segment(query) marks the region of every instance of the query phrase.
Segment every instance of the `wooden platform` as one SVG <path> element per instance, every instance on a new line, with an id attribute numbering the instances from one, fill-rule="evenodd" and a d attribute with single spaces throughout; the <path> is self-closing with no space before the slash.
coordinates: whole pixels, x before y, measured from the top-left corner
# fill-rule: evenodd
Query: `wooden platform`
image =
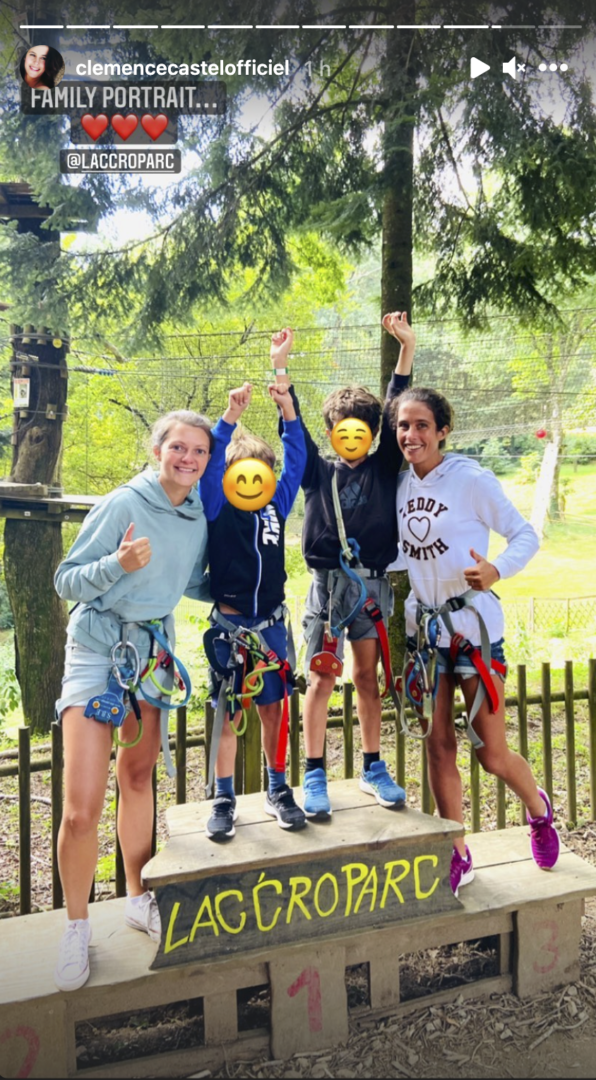
<path id="1" fill-rule="evenodd" d="M 205 825 L 212 808 L 206 803 L 175 807 L 166 812 L 170 837 L 164 849 L 144 868 L 143 877 L 158 899 L 164 934 L 154 967 L 208 960 L 218 961 L 233 953 L 249 952 L 349 933 L 424 916 L 436 915 L 461 908 L 450 889 L 449 874 L 453 838 L 462 834 L 462 826 L 407 809 L 384 810 L 352 780 L 333 783 L 333 816 L 330 821 L 312 822 L 296 833 L 280 829 L 275 819 L 265 812 L 263 793 L 240 798 L 235 840 L 217 844 L 205 838 Z"/>
<path id="2" fill-rule="evenodd" d="M 19 520 L 34 520 L 50 522 L 68 521 L 80 523 L 99 500 L 99 496 L 85 495 L 50 495 L 46 485 L 38 484 L 18 484 L 0 481 L 0 518 L 7 518 Z"/>
<path id="3" fill-rule="evenodd" d="M 295 944 L 272 944 L 269 933 L 262 949 L 205 962 L 192 961 L 149 970 L 160 952 L 147 937 L 123 925 L 123 901 L 101 902 L 92 908 L 91 978 L 86 987 L 72 994 L 59 993 L 53 984 L 53 969 L 65 913 L 52 912 L 0 922 L 0 1076 L 117 1077 L 184 1075 L 270 1052 L 276 1059 L 345 1042 L 350 1019 L 404 1013 L 455 998 L 511 990 L 525 998 L 577 978 L 583 897 L 596 894 L 596 870 L 564 848 L 555 871 L 541 873 L 530 859 L 527 827 L 468 837 L 476 865 L 476 880 L 461 891 L 461 903 L 446 911 L 362 928 L 356 919 L 346 918 L 344 928 L 333 927 L 328 937 L 307 937 Z M 188 999 L 202 999 L 205 1041 L 196 1048 L 89 1069 L 77 1069 L 76 1025 L 82 1021 L 121 1014 Z M 206 808 L 189 806 L 168 813 L 173 835 L 167 849 L 170 869 L 159 855 L 146 868 L 159 888 L 171 888 L 172 852 L 190 847 L 194 867 L 209 863 L 211 881 L 243 856 L 250 873 L 258 853 L 247 848 L 259 829 L 266 853 L 290 840 L 262 810 L 263 795 L 241 798 L 237 837 L 224 847 L 210 844 L 203 833 Z M 405 1002 L 400 991 L 400 967 L 406 953 L 491 936 L 498 940 L 498 974 L 417 1000 Z M 396 829 L 420 828 L 432 820 L 406 810 L 396 814 L 368 804 L 369 826 L 362 825 L 366 808 L 360 808 L 361 830 L 369 827 L 368 847 L 349 839 L 354 849 L 345 855 L 368 865 L 372 855 L 390 851 Z M 320 845 L 321 855 L 341 843 L 342 819 L 348 824 L 361 794 L 347 781 L 333 797 L 338 810 L 329 824 L 308 827 L 299 843 Z M 264 986 L 270 988 L 270 1030 L 238 1033 L 238 990 Z M 367 964 L 370 1004 L 348 1015 L 345 970 L 356 964 Z M 401 843 L 404 859 L 417 850 L 411 834 Z M 295 866 L 305 861 L 305 849 L 294 851 Z M 434 822 L 445 833 L 445 823 Z"/>

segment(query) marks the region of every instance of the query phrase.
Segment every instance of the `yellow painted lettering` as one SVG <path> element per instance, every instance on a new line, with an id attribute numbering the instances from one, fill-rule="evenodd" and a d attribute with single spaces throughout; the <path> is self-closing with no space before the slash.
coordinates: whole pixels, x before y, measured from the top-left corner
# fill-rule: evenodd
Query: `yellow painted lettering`
<path id="1" fill-rule="evenodd" d="M 338 906 L 339 900 L 339 889 L 337 880 L 334 875 L 328 872 L 319 879 L 315 888 L 314 897 L 314 904 L 318 915 L 324 918 L 332 914 Z M 333 892 L 333 902 L 331 907 L 327 910 L 322 910 L 319 898 L 323 885 L 326 880 L 330 881 Z"/>
<path id="2" fill-rule="evenodd" d="M 164 954 L 166 955 L 181 946 L 187 944 L 189 940 L 188 936 L 179 940 L 173 944 L 172 941 L 175 924 L 181 904 L 177 901 L 172 907 L 164 948 Z"/>
<path id="3" fill-rule="evenodd" d="M 269 888 L 273 888 L 278 895 L 283 892 L 283 886 L 281 882 L 275 879 L 264 880 L 265 876 L 264 870 L 260 876 L 258 884 L 253 889 L 253 900 L 258 929 L 264 932 L 269 932 L 275 927 L 282 909 L 280 904 L 276 909 L 272 922 L 268 925 L 263 924 L 260 902 L 260 893 L 262 889 Z"/>
<path id="4" fill-rule="evenodd" d="M 376 866 L 370 868 L 365 882 L 361 890 L 353 912 L 358 913 L 361 904 L 364 898 L 367 894 L 371 895 L 369 911 L 373 911 L 376 903 L 378 886 L 378 878 Z"/>
<path id="5" fill-rule="evenodd" d="M 239 934 L 244 927 L 246 922 L 246 914 L 243 910 L 240 914 L 240 921 L 238 926 L 234 927 L 227 923 L 221 911 L 221 906 L 224 900 L 229 897 L 236 897 L 241 904 L 244 898 L 242 892 L 238 890 L 228 890 L 218 894 L 215 899 L 215 910 L 216 916 L 220 924 L 225 931 L 231 934 Z"/>
<path id="6" fill-rule="evenodd" d="M 211 927 L 215 936 L 219 936 L 219 928 L 213 914 L 210 895 L 206 895 L 197 913 L 190 935 L 190 942 L 193 942 L 197 932 L 200 927 Z M 202 917 L 205 912 L 205 918 Z"/>
<path id="7" fill-rule="evenodd" d="M 401 904 L 405 902 L 401 891 L 398 887 L 399 883 L 409 874 L 411 866 L 408 860 L 403 859 L 389 862 L 383 865 L 386 871 L 386 875 L 380 907 L 382 910 L 386 906 L 389 890 L 392 889 Z M 399 867 L 401 868 L 401 873 L 396 878 L 394 875 L 394 870 Z"/>
<path id="8" fill-rule="evenodd" d="M 434 870 L 438 864 L 438 855 L 421 855 L 414 858 L 414 871 L 415 891 L 416 899 L 421 900 L 429 898 L 435 891 L 440 881 L 440 876 L 435 878 L 429 890 L 423 892 L 420 879 L 420 865 L 425 862 L 430 862 Z"/>
<path id="9" fill-rule="evenodd" d="M 351 913 L 354 887 L 359 884 L 364 880 L 368 873 L 369 868 L 364 863 L 351 863 L 341 867 L 342 872 L 346 874 L 346 882 L 347 890 L 345 914 L 345 918 Z"/>
<path id="10" fill-rule="evenodd" d="M 295 907 L 299 907 L 306 919 L 311 920 L 312 916 L 302 899 L 311 891 L 312 883 L 308 877 L 297 876 L 290 878 L 291 893 L 286 918 L 286 923 L 289 924 Z"/>

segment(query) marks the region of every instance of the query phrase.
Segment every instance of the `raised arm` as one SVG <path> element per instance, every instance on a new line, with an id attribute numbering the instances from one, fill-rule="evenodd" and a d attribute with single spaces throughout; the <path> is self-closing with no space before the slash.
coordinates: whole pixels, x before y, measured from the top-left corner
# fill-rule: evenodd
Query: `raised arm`
<path id="1" fill-rule="evenodd" d="M 302 479 L 307 460 L 306 444 L 302 424 L 296 413 L 293 400 L 288 388 L 278 384 L 270 384 L 269 389 L 270 396 L 280 411 L 283 424 L 282 440 L 284 449 L 283 465 L 274 500 L 284 518 L 288 517 L 297 495 Z"/>
<path id="2" fill-rule="evenodd" d="M 202 501 L 207 521 L 213 521 L 220 513 L 225 501 L 222 484 L 225 468 L 225 454 L 238 420 L 251 402 L 252 386 L 247 381 L 243 386 L 229 392 L 227 409 L 213 428 L 214 445 L 210 461 L 198 485 L 199 494 Z"/>
<path id="3" fill-rule="evenodd" d="M 288 388 L 296 416 L 300 422 L 304 436 L 306 452 L 306 465 L 303 471 L 302 483 L 305 488 L 309 487 L 317 473 L 320 454 L 319 448 L 311 436 L 300 412 L 299 402 L 292 382 L 288 363 L 294 339 L 293 331 L 288 327 L 272 335 L 270 355 L 275 383 L 282 393 Z M 280 409 L 280 419 L 278 427 L 279 435 L 283 438 L 285 429 L 282 414 Z"/>
<path id="4" fill-rule="evenodd" d="M 416 336 L 408 321 L 406 312 L 387 313 L 382 320 L 383 328 L 400 342 L 400 353 L 396 367 L 388 388 L 380 435 L 379 445 L 377 452 L 383 465 L 392 473 L 399 473 L 403 459 L 394 431 L 387 415 L 387 406 L 391 400 L 400 394 L 409 384 L 414 359 Z"/>

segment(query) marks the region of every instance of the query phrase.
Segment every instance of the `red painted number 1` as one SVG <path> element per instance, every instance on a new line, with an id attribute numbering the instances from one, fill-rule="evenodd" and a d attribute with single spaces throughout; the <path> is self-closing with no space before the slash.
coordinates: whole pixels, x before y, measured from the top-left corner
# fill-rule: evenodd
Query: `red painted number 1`
<path id="1" fill-rule="evenodd" d="M 306 986 L 308 991 L 307 1006 L 309 1028 L 310 1032 L 320 1032 L 322 1028 L 322 1009 L 320 979 L 318 970 L 312 967 L 306 967 L 287 991 L 288 995 L 293 998 Z"/>

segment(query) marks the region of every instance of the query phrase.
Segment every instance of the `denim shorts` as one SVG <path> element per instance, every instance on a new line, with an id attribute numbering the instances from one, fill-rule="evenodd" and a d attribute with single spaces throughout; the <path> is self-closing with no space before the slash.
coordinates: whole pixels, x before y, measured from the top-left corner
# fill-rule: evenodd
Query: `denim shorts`
<path id="1" fill-rule="evenodd" d="M 86 707 L 92 695 L 99 692 L 98 687 L 106 688 L 113 664 L 110 659 L 94 651 L 72 639 L 68 638 L 65 651 L 65 668 L 60 699 L 56 702 L 55 709 L 57 719 L 61 720 L 61 715 L 66 707 Z M 160 693 L 152 681 L 148 689 L 150 696 L 160 698 Z M 147 665 L 147 658 L 140 657 L 141 671 Z M 141 687 L 135 696 L 142 701 L 144 697 Z"/>
<path id="2" fill-rule="evenodd" d="M 302 622 L 304 637 L 309 643 L 309 649 L 316 653 L 322 651 L 324 635 L 324 621 L 327 616 L 329 603 L 328 570 L 315 570 L 308 592 Z M 341 573 L 334 589 L 332 618 L 331 622 L 336 625 L 350 614 L 357 603 L 360 595 L 360 589 L 357 583 Z M 386 624 L 393 611 L 394 598 L 393 591 L 386 575 L 375 578 L 364 578 L 367 595 L 377 603 Z M 338 639 L 337 657 L 342 661 L 344 653 L 344 641 L 346 634 L 349 641 L 376 639 L 378 635 L 374 622 L 367 613 L 359 613 Z M 318 619 L 318 625 L 313 626 Z"/>
<path id="3" fill-rule="evenodd" d="M 449 648 L 438 647 L 436 651 L 437 657 L 437 674 L 455 674 L 465 679 L 477 676 L 478 672 L 469 658 L 460 648 L 454 661 L 451 657 Z M 491 659 L 506 665 L 504 649 L 504 637 L 491 644 Z M 416 639 L 408 637 L 408 649 L 416 650 Z M 426 664 L 428 656 L 427 652 L 424 648 L 421 654 Z M 491 674 L 496 675 L 501 673 L 494 670 L 491 665 Z"/>
<path id="4" fill-rule="evenodd" d="M 263 689 L 261 693 L 253 697 L 252 701 L 257 705 L 265 705 L 284 700 L 284 683 L 277 671 L 266 673 L 263 677 Z M 287 660 L 287 630 L 282 618 L 259 632 L 270 649 L 282 660 Z M 224 618 L 236 626 L 249 630 L 263 621 L 262 616 L 250 617 L 239 614 L 225 613 Z M 230 656 L 230 644 L 223 638 L 215 638 L 213 644 L 216 657 L 222 666 L 226 666 Z M 220 673 L 210 669 L 211 678 L 218 691 L 222 680 Z M 239 669 L 234 689 L 235 694 L 240 694 L 242 685 L 242 671 Z M 292 686 L 286 682 L 288 696 L 292 694 Z M 213 694 L 212 701 L 215 708 L 217 704 L 217 694 Z M 214 621 L 211 625 L 218 626 Z"/>

